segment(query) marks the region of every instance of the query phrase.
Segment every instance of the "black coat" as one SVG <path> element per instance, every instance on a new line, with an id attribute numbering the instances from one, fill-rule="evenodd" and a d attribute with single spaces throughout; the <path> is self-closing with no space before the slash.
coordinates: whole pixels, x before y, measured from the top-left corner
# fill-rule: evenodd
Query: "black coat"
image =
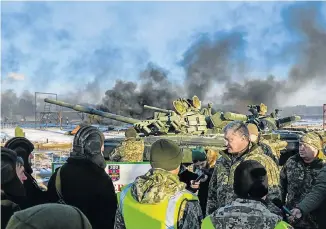
<path id="1" fill-rule="evenodd" d="M 179 169 L 181 170 L 180 171 L 178 175 L 180 181 L 186 184 L 186 188 L 187 190 L 195 193 L 198 190 L 191 188 L 191 180 L 195 180 L 199 177 L 198 176 L 197 174 L 192 172 L 188 170 L 187 169 L 185 166 L 181 165 L 183 167 Z"/>
<path id="2" fill-rule="evenodd" d="M 198 191 L 198 197 L 202 211 L 203 215 L 205 215 L 207 203 L 208 193 L 209 182 L 212 176 L 214 169 L 214 167 L 209 169 L 204 169 L 202 170 L 208 177 L 206 181 L 204 182 L 200 182 L 199 188 Z M 194 193 L 198 190 L 196 189 L 191 188 L 191 180 L 195 180 L 197 179 L 199 175 L 193 172 L 191 172 L 184 167 L 180 169 L 179 178 L 180 181 L 186 184 L 186 189 Z"/>
<path id="3" fill-rule="evenodd" d="M 25 174 L 27 178 L 28 179 L 24 181 L 24 186 L 26 193 L 26 201 L 23 201 L 25 202 L 19 204 L 22 210 L 23 209 L 24 209 L 38 205 L 43 204 L 48 202 L 47 197 L 47 193 L 41 189 L 38 185 L 36 181 L 30 174 L 26 173 Z"/>
<path id="4" fill-rule="evenodd" d="M 64 201 L 68 204 L 79 208 L 86 216 L 89 220 L 93 228 L 94 229 L 100 229 L 105 228 L 107 229 L 114 228 L 115 213 L 117 208 L 117 200 L 113 183 L 111 179 L 104 170 L 90 161 L 70 158 L 68 158 L 67 163 L 63 165 L 60 171 L 61 183 L 61 188 Z M 55 181 L 57 170 L 56 170 L 49 180 L 47 194 L 48 192 L 48 198 L 50 202 L 57 202 L 59 199 L 56 192 Z"/>
<path id="5" fill-rule="evenodd" d="M 9 221 L 9 220 L 14 213 L 15 212 L 20 210 L 20 206 L 13 202 L 12 198 L 11 198 L 2 191 L 1 192 L 1 228 L 5 229 Z"/>
<path id="6" fill-rule="evenodd" d="M 208 193 L 209 183 L 213 173 L 214 169 L 214 166 L 213 168 L 205 169 L 205 175 L 209 176 L 205 182 L 201 182 L 199 186 L 198 196 L 200 203 L 203 215 L 205 216 L 206 212 L 207 201 L 208 197 Z"/>

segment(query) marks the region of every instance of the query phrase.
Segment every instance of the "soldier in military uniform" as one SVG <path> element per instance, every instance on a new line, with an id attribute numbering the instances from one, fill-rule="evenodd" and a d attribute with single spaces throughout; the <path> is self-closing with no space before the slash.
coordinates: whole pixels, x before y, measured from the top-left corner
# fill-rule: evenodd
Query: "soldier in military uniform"
<path id="1" fill-rule="evenodd" d="M 294 208 L 308 194 L 311 190 L 316 180 L 316 178 L 321 169 L 325 166 L 326 160 L 325 155 L 321 152 L 322 146 L 319 137 L 314 133 L 310 132 L 305 134 L 300 140 L 299 153 L 289 158 L 286 163 L 283 167 L 280 174 L 280 180 L 282 195 L 282 200 L 285 205 L 290 209 Z M 295 222 L 294 227 L 299 229 L 303 228 L 308 229 L 317 228 L 315 220 L 312 214 L 308 214 L 300 219 L 299 221 Z"/>
<path id="2" fill-rule="evenodd" d="M 261 147 L 254 143 L 250 142 L 248 128 L 242 121 L 233 121 L 224 128 L 224 137 L 226 141 L 227 149 L 223 153 L 224 156 L 219 158 L 216 163 L 214 171 L 209 185 L 207 206 L 206 213 L 208 215 L 221 207 L 231 203 L 237 197 L 234 195 L 233 188 L 234 172 L 236 168 L 242 161 L 249 160 L 254 160 L 259 162 L 266 168 L 267 172 L 269 189 L 269 193 L 267 197 L 267 201 L 270 209 L 273 209 L 273 212 L 281 214 L 280 210 L 270 202 L 275 198 L 280 199 L 279 178 L 279 171 L 278 167 L 272 159 L 265 155 Z"/>
<path id="3" fill-rule="evenodd" d="M 250 122 L 247 126 L 249 133 L 250 137 L 250 141 L 260 146 L 263 150 L 265 154 L 266 155 L 270 157 L 278 166 L 279 164 L 279 159 L 280 155 L 278 154 L 277 154 L 276 150 L 271 147 L 268 143 L 270 143 L 266 140 L 261 138 L 259 131 L 256 125 L 251 123 Z"/>
<path id="4" fill-rule="evenodd" d="M 137 139 L 137 134 L 136 130 L 132 127 L 128 129 L 127 129 L 125 133 L 125 137 L 126 137 L 124 141 L 120 143 L 120 145 L 115 148 L 110 156 L 110 160 L 112 161 L 119 162 L 142 162 L 143 160 L 144 146 L 144 141 L 141 139 Z"/>
<path id="5" fill-rule="evenodd" d="M 186 184 L 179 181 L 178 174 L 183 156 L 181 150 L 172 140 L 161 139 L 153 143 L 150 150 L 150 162 L 152 168 L 144 175 L 137 177 L 134 182 L 124 187 L 118 195 L 119 206 L 116 213 L 115 229 L 136 228 L 134 229 L 145 228 L 157 229 L 162 228 L 176 228 L 181 229 L 200 228 L 202 217 L 202 213 L 198 199 L 196 195 L 190 192 L 185 189 Z"/>
<path id="6" fill-rule="evenodd" d="M 273 213 L 267 208 L 265 200 L 268 193 L 268 178 L 266 169 L 258 162 L 254 160 L 247 160 L 242 162 L 241 162 L 234 172 L 234 179 L 233 188 L 237 198 L 229 205 L 220 208 L 204 219 L 201 228 L 206 229 L 216 228 L 223 229 L 233 228 L 260 229 L 272 229 L 280 227 L 281 229 L 294 228 L 282 221 L 282 217 Z"/>

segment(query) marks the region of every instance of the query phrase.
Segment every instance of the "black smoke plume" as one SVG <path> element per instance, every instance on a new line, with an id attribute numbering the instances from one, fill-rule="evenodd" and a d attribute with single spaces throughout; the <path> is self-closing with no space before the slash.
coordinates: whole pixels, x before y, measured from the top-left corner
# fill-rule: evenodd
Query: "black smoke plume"
<path id="1" fill-rule="evenodd" d="M 105 111 L 129 117 L 142 119 L 151 117 L 154 111 L 144 109 L 144 105 L 156 106 L 156 107 L 168 109 L 172 109 L 172 101 L 181 95 L 178 85 L 174 84 L 168 80 L 167 71 L 151 63 L 150 63 L 145 70 L 140 73 L 138 83 L 122 81 L 123 80 L 118 80 L 113 88 L 106 91 L 105 96 L 102 100 L 102 104 L 98 108 Z"/>
<path id="2" fill-rule="evenodd" d="M 303 95 L 306 86 L 312 83 L 319 84 L 326 89 L 326 33 L 325 20 L 321 14 L 319 3 L 313 4 L 307 4 L 298 4 L 291 6 L 283 12 L 283 19 L 286 24 L 288 30 L 291 35 L 295 35 L 300 40 L 296 42 L 294 41 L 281 52 L 280 56 L 289 56 L 296 60 L 292 67 L 289 69 L 288 78 L 284 81 L 276 80 L 272 77 L 260 80 L 248 80 L 243 83 L 232 82 L 226 84 L 226 91 L 221 100 L 226 103 L 241 104 L 245 104 L 252 103 L 257 104 L 262 102 L 266 104 L 270 107 L 280 106 L 289 99 L 293 99 L 294 93 L 300 92 Z"/>
<path id="3" fill-rule="evenodd" d="M 1 93 L 1 117 L 11 119 L 12 115 L 17 115 L 22 116 L 19 118 L 23 118 L 27 116 L 33 116 L 34 114 L 35 108 L 34 95 L 27 91 L 25 91 L 19 96 L 12 90 L 7 90 Z"/>
<path id="4" fill-rule="evenodd" d="M 243 34 L 239 32 L 230 32 L 232 33 L 221 34 L 219 39 L 210 38 L 206 36 L 200 38 L 184 55 L 184 59 L 182 63 L 185 69 L 186 76 L 185 85 L 188 97 L 192 97 L 195 93 L 200 99 L 205 99 L 206 95 L 215 83 L 224 83 L 232 81 L 232 73 L 234 73 L 237 68 L 241 67 L 242 61 L 241 59 L 234 59 L 234 54 L 237 54 L 237 50 L 241 49 L 244 42 L 243 41 Z"/>

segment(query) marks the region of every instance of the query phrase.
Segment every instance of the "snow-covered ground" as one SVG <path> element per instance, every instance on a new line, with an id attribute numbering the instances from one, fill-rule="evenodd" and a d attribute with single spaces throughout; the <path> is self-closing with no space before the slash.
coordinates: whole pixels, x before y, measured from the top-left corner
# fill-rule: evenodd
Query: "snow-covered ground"
<path id="1" fill-rule="evenodd" d="M 48 139 L 48 142 L 60 142 L 64 143 L 68 142 L 72 142 L 74 136 L 66 135 L 64 135 L 64 131 L 62 131 L 59 129 L 53 129 L 43 130 L 28 128 L 22 129 L 25 133 L 25 137 L 29 139 L 30 141 L 35 142 L 46 142 Z M 3 128 L 5 129 L 1 129 L 1 138 L 4 134 L 10 138 L 15 136 L 15 128 Z"/>
<path id="2" fill-rule="evenodd" d="M 72 142 L 74 136 L 70 135 L 66 135 L 64 134 L 66 131 L 61 130 L 57 128 L 43 130 L 37 129 L 27 128 L 22 129 L 25 133 L 26 138 L 33 142 L 53 142 L 68 143 Z M 13 128 L 3 128 L 5 129 L 1 129 L 1 136 L 0 134 L 1 140 L 6 139 L 7 140 L 15 136 L 15 129 Z M 105 132 L 104 134 L 105 138 L 109 138 L 120 137 L 124 136 L 124 131 L 114 131 L 110 132 Z"/>
<path id="3" fill-rule="evenodd" d="M 298 125 L 302 126 L 300 125 L 307 126 L 315 125 L 320 126 L 318 125 L 322 126 L 323 120 L 313 120 L 303 119 L 293 124 L 294 125 Z"/>

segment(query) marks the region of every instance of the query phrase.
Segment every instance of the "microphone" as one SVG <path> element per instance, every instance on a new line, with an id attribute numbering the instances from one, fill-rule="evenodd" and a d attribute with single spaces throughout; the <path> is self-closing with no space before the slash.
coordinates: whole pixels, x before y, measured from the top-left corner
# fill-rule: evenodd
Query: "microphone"
<path id="1" fill-rule="evenodd" d="M 272 204 L 273 202 L 277 207 L 281 209 L 286 213 L 290 215 L 292 215 L 291 211 L 286 207 L 282 205 L 282 201 L 280 199 L 276 199 L 276 198 L 272 200 Z"/>

